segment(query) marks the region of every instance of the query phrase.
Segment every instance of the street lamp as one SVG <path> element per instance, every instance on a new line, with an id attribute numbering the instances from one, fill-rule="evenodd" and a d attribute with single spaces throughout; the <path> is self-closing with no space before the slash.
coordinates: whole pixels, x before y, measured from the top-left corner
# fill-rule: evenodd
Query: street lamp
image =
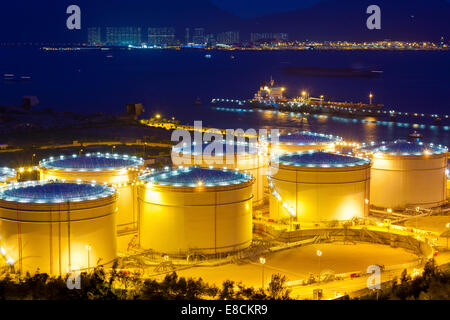
<path id="1" fill-rule="evenodd" d="M 87 251 L 87 256 L 88 268 L 88 272 L 90 269 L 90 253 L 91 247 L 90 245 L 86 245 L 85 247 Z"/>
<path id="2" fill-rule="evenodd" d="M 320 272 L 321 266 L 321 261 L 320 259 L 322 255 L 323 254 L 321 250 L 317 250 L 316 253 L 318 257 L 319 265 L 319 282 L 320 284 L 320 280 L 321 270 Z"/>
<path id="3" fill-rule="evenodd" d="M 266 259 L 264 257 L 260 257 L 259 261 L 262 266 L 262 290 L 264 290 L 264 266 L 266 262 Z"/>
<path id="4" fill-rule="evenodd" d="M 369 98 L 369 104 L 372 105 L 372 101 L 373 95 L 370 91 Z"/>
<path id="5" fill-rule="evenodd" d="M 113 146 L 112 149 L 112 153 L 114 153 L 114 151 L 116 147 L 117 146 Z"/>
<path id="6" fill-rule="evenodd" d="M 165 262 L 169 261 L 169 256 L 167 255 L 165 255 L 163 259 L 165 260 L 163 261 L 167 261 Z"/>

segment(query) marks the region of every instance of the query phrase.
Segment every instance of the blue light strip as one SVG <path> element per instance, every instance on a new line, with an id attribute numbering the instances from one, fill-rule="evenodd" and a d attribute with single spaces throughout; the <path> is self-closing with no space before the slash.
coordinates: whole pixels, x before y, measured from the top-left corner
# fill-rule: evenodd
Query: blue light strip
<path id="1" fill-rule="evenodd" d="M 281 156 L 273 156 L 271 159 L 272 162 L 277 163 L 288 166 L 303 167 L 320 167 L 325 168 L 334 167 L 351 167 L 365 165 L 369 164 L 370 160 L 366 158 L 358 157 L 347 155 L 342 155 L 338 153 L 331 153 L 319 151 L 311 150 L 309 151 L 304 151 L 288 153 L 284 154 Z M 314 161 L 322 162 L 327 159 L 320 159 L 323 158 L 329 157 L 329 161 L 322 163 L 314 163 Z M 293 158 L 290 162 L 288 158 Z M 301 159 L 303 157 L 306 159 Z"/>
<path id="2" fill-rule="evenodd" d="M 145 183 L 152 185 L 183 187 L 198 187 L 202 186 L 209 187 L 222 186 L 235 185 L 247 182 L 252 179 L 252 175 L 238 170 L 218 169 L 212 167 L 206 168 L 196 166 L 186 167 L 181 166 L 177 169 L 172 170 L 168 168 L 161 171 L 152 171 L 152 172 L 138 177 L 138 179 Z M 191 174 L 197 174 L 200 176 L 194 184 L 192 180 Z M 183 182 L 183 179 L 189 180 L 189 182 Z M 212 181 L 207 181 L 209 177 Z M 213 176 L 215 172 L 217 176 Z M 201 175 L 205 175 L 202 178 Z"/>
<path id="3" fill-rule="evenodd" d="M 40 166 L 47 169 L 70 171 L 90 172 L 95 171 L 112 171 L 122 169 L 126 169 L 133 168 L 135 169 L 144 164 L 144 160 L 139 157 L 126 155 L 112 154 L 107 153 L 105 154 L 98 152 L 93 154 L 89 153 L 85 155 L 79 156 L 75 154 L 71 156 L 66 156 L 62 155 L 58 157 L 51 157 L 47 159 L 40 160 Z M 111 165 L 107 167 L 103 167 L 100 165 L 97 167 L 72 167 L 69 163 L 75 159 L 80 159 L 80 164 L 85 160 L 90 157 L 94 162 L 96 158 L 104 161 L 108 159 L 112 160 Z M 119 163 L 115 166 L 114 164 L 115 159 Z"/>
<path id="4" fill-rule="evenodd" d="M 104 185 L 80 183 L 66 183 L 55 181 L 42 180 L 40 181 L 30 181 L 19 183 L 13 183 L 0 188 L 0 200 L 11 202 L 26 203 L 54 203 L 77 202 L 92 200 L 95 200 L 108 197 L 116 193 L 114 188 Z M 69 190 L 72 186 L 73 190 Z"/>
<path id="5" fill-rule="evenodd" d="M 0 168 L 0 182 L 5 182 L 10 178 L 14 178 L 16 175 L 16 170 L 10 168 L 4 167 L 2 168 Z"/>

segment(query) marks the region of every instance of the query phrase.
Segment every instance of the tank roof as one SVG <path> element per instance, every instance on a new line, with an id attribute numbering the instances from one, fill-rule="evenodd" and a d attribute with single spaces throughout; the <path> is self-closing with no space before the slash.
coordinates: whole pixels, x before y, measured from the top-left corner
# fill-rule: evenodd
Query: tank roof
<path id="1" fill-rule="evenodd" d="M 185 154 L 199 155 L 204 153 L 206 148 L 208 153 L 207 155 L 216 156 L 220 156 L 228 154 L 258 154 L 258 145 L 255 143 L 244 142 L 234 141 L 216 141 L 210 142 L 206 141 L 201 144 L 192 143 L 190 147 L 185 145 L 186 146 L 178 146 L 173 148 L 173 152 L 181 152 Z"/>
<path id="2" fill-rule="evenodd" d="M 277 162 L 283 165 L 302 167 L 347 167 L 365 165 L 370 163 L 369 159 L 333 153 L 329 153 L 320 151 L 308 151 L 304 152 L 289 153 L 280 156 Z"/>
<path id="3" fill-rule="evenodd" d="M 92 200 L 101 198 L 105 198 L 114 194 L 116 190 L 111 187 L 104 185 L 80 183 L 67 183 L 47 181 L 29 181 L 22 183 L 14 183 L 0 190 L 0 200 L 24 203 L 57 203 L 76 202 Z"/>
<path id="4" fill-rule="evenodd" d="M 433 143 L 427 144 L 420 142 L 413 142 L 405 140 L 400 139 L 395 141 L 389 142 L 383 142 L 378 144 L 374 143 L 367 144 L 363 144 L 360 150 L 364 152 L 375 153 L 379 152 L 381 153 L 393 155 L 415 155 L 436 154 L 440 154 L 448 152 L 447 148 L 440 145 L 434 145 Z"/>
<path id="5" fill-rule="evenodd" d="M 0 168 L 0 182 L 5 182 L 10 178 L 12 178 L 16 176 L 16 171 L 13 169 L 6 167 L 2 167 L 4 168 Z"/>
<path id="6" fill-rule="evenodd" d="M 234 185 L 246 182 L 252 179 L 252 175 L 234 170 L 206 168 L 199 167 L 193 166 L 195 167 L 183 167 L 173 170 L 166 170 L 148 174 L 139 177 L 140 180 L 150 183 L 160 185 L 187 187 L 193 187 L 204 186 L 208 187 L 217 186 L 223 186 Z"/>
<path id="7" fill-rule="evenodd" d="M 302 131 L 300 132 L 283 134 L 278 136 L 279 143 L 281 144 L 304 145 L 308 145 L 325 144 L 337 142 L 343 139 L 337 136 L 318 133 L 306 131 Z"/>
<path id="8" fill-rule="evenodd" d="M 108 171 L 131 167 L 135 167 L 143 165 L 143 159 L 135 156 L 113 154 L 105 153 L 107 154 L 99 153 L 89 153 L 80 156 L 75 154 L 71 156 L 67 156 L 51 157 L 40 162 L 40 166 L 44 168 L 69 171 Z"/>

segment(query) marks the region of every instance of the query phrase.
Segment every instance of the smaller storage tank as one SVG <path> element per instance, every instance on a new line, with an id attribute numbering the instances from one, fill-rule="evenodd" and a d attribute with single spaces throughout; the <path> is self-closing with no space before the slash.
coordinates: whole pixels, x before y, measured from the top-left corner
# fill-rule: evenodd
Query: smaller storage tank
<path id="1" fill-rule="evenodd" d="M 6 167 L 4 167 L 0 169 L 0 186 L 11 182 L 16 181 L 16 171 L 13 169 Z"/>
<path id="2" fill-rule="evenodd" d="M 116 191 L 112 188 L 104 185 L 73 183 L 54 183 L 46 181 L 31 181 L 29 182 L 9 184 L 0 188 L 0 220 L 1 252 L 9 264 L 14 265 L 16 270 L 33 274 L 37 271 L 54 275 L 64 275 L 72 270 L 92 268 L 98 264 L 109 265 L 117 256 L 115 219 L 116 211 Z"/>
<path id="3" fill-rule="evenodd" d="M 270 152 L 272 155 L 281 154 L 292 152 L 312 150 L 335 151 L 335 143 L 340 142 L 342 139 L 336 136 L 317 133 L 305 131 L 300 131 L 302 132 L 282 134 L 278 136 L 278 142 L 275 143 L 273 142 L 270 143 Z"/>
<path id="4" fill-rule="evenodd" d="M 396 210 L 401 210 L 418 207 L 427 208 L 443 205 L 446 201 L 446 175 L 445 171 L 447 167 L 447 148 L 442 146 L 420 142 L 414 142 L 403 140 L 398 140 L 391 142 L 383 142 L 379 144 L 372 143 L 361 147 L 359 151 L 363 154 L 370 156 L 372 159 L 370 195 L 370 204 L 375 207 Z"/>
<path id="5" fill-rule="evenodd" d="M 157 252 L 169 254 L 184 255 L 195 253 L 212 254 L 235 251 L 248 247 L 252 240 L 252 189 L 253 179 L 250 175 L 234 170 L 223 170 L 194 167 L 186 167 L 175 170 L 167 170 L 155 173 L 151 173 L 140 177 L 141 184 L 138 193 L 141 213 L 140 236 L 141 247 L 145 249 L 151 249 Z"/>
<path id="6" fill-rule="evenodd" d="M 264 185 L 267 184 L 267 170 L 269 160 L 266 149 L 260 148 L 257 143 L 241 142 L 235 140 L 228 142 L 224 141 L 212 142 L 205 142 L 200 145 L 192 144 L 190 148 L 182 147 L 174 147 L 172 151 L 172 158 L 174 165 L 192 166 L 197 165 L 203 167 L 209 167 L 221 169 L 237 169 L 242 172 L 251 174 L 255 180 L 253 187 L 253 206 L 261 205 L 264 201 Z M 179 161 L 182 163 L 175 163 Z"/>
<path id="7" fill-rule="evenodd" d="M 355 217 L 364 217 L 368 215 L 369 182 L 370 174 L 370 163 L 368 159 L 319 151 L 306 151 L 302 152 L 291 153 L 272 158 L 269 169 L 269 183 L 271 191 L 270 200 L 270 217 L 275 220 L 293 219 L 297 221 L 310 223 L 337 220 L 350 220 Z"/>

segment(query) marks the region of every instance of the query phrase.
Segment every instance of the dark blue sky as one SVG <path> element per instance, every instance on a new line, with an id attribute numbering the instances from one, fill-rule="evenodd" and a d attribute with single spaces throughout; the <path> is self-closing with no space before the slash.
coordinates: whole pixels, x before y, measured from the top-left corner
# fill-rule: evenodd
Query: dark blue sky
<path id="1" fill-rule="evenodd" d="M 270 0 L 261 0 L 257 1 L 239 0 L 212 0 L 212 2 L 221 8 L 229 12 L 237 15 L 243 17 L 254 17 L 277 12 L 284 12 L 301 8 L 309 7 L 315 4 L 320 2 L 322 0 L 276 0 L 278 1 Z"/>
<path id="2" fill-rule="evenodd" d="M 240 30 L 242 39 L 248 39 L 251 32 L 288 32 L 291 39 L 336 40 L 381 40 L 385 39 L 408 40 L 427 40 L 436 41 L 443 37 L 450 39 L 450 0 L 444 0 L 38 0 L 0 0 L 0 41 L 59 41 L 67 43 L 85 41 L 87 37 L 86 31 L 88 27 L 125 26 L 155 27 L 175 27 L 179 38 L 184 38 L 184 28 L 204 27 L 207 33 L 215 33 L 233 30 Z M 66 7 L 72 4 L 78 4 L 82 10 L 82 31 L 68 31 L 66 27 Z M 371 31 L 366 28 L 366 8 L 372 4 L 378 4 L 382 11 L 382 30 Z"/>

